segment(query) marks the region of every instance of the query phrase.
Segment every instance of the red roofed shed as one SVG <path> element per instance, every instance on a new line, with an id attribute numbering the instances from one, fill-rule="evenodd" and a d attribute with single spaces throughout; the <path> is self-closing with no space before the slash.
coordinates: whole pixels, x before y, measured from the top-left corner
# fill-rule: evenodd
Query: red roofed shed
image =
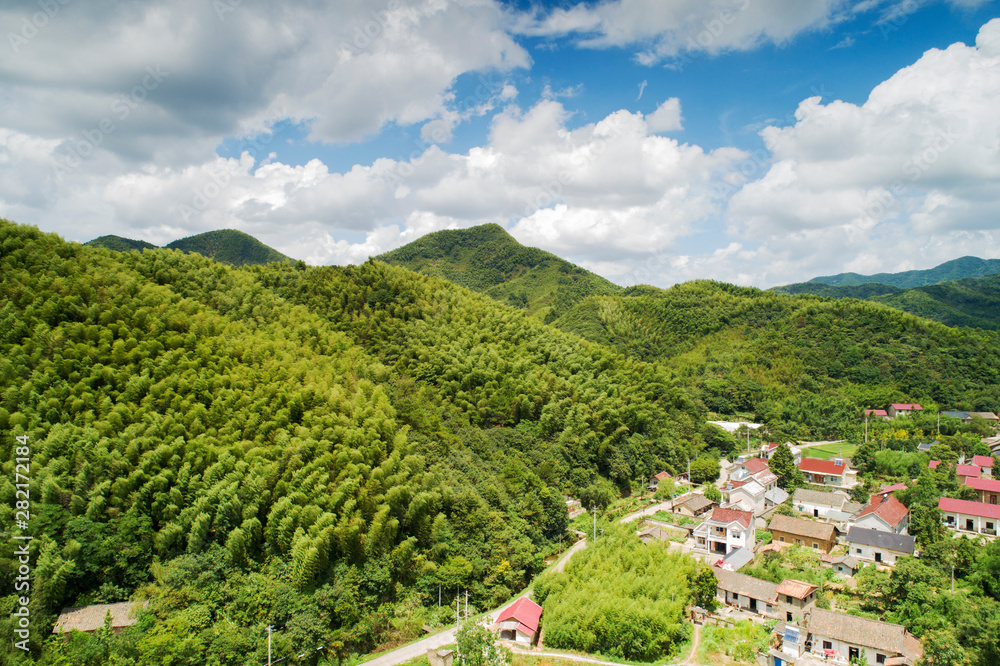
<path id="1" fill-rule="evenodd" d="M 537 633 L 542 612 L 542 607 L 527 597 L 521 597 L 499 615 L 498 622 L 501 638 L 527 644 L 533 643 Z"/>

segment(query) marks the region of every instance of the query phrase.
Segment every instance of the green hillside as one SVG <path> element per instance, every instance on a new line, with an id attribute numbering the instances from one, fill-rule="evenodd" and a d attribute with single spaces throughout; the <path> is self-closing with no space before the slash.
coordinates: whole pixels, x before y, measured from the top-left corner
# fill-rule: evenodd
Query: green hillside
<path id="1" fill-rule="evenodd" d="M 1000 274 L 986 277 L 964 279 L 911 289 L 869 299 L 951 326 L 961 326 L 1000 330 Z"/>
<path id="2" fill-rule="evenodd" d="M 880 303 L 951 326 L 962 326 L 996 330 L 1000 330 L 1000 274 L 979 278 L 968 278 L 908 289 L 903 289 L 875 283 L 853 286 L 837 287 L 820 283 L 800 283 L 772 289 L 777 293 L 798 294 L 809 294 L 833 298 L 858 298 Z"/>
<path id="3" fill-rule="evenodd" d="M 644 360 L 665 363 L 684 378 L 710 411 L 725 415 L 743 414 L 770 425 L 773 432 L 806 438 L 847 436 L 861 409 L 897 401 L 913 401 L 979 411 L 1000 409 L 1000 333 L 951 328 L 873 302 L 785 295 L 701 280 L 663 290 L 645 287 L 621 295 L 589 297 L 557 320 L 555 325 Z"/>
<path id="4" fill-rule="evenodd" d="M 924 286 L 971 277 L 983 277 L 1000 273 L 1000 259 L 982 259 L 974 257 L 963 257 L 939 265 L 931 269 L 906 271 L 897 273 L 883 273 L 867 276 L 854 273 L 844 273 L 832 276 L 814 278 L 809 281 L 838 286 L 854 286 L 869 283 L 875 283 L 893 286 L 905 289 Z"/>
<path id="5" fill-rule="evenodd" d="M 243 232 L 231 229 L 223 229 L 204 233 L 184 238 L 172 242 L 165 247 L 189 253 L 195 252 L 223 263 L 239 266 L 292 261 L 292 259 Z"/>
<path id="6" fill-rule="evenodd" d="M 105 235 L 85 243 L 85 245 L 93 247 L 101 247 L 115 251 L 124 252 L 135 250 L 155 249 L 157 246 L 142 240 L 135 240 L 113 235 Z"/>
<path id="7" fill-rule="evenodd" d="M 622 288 L 543 250 L 522 246 L 499 225 L 489 224 L 467 229 L 441 231 L 429 234 L 407 245 L 379 256 L 380 260 L 428 275 L 436 276 L 485 294 L 503 303 L 517 307 L 549 322 L 588 295 L 621 293 Z"/>
<path id="8" fill-rule="evenodd" d="M 62 241 L 56 236 L 0 219 L 0 417 L 2 550 L 0 554 L 0 637 L 10 645 L 14 639 L 15 533 L 30 534 L 32 655 L 38 663 L 115 664 L 186 663 L 236 664 L 264 663 L 266 626 L 273 625 L 276 654 L 308 654 L 294 664 L 332 663 L 420 637 L 423 625 L 448 622 L 456 591 L 466 589 L 473 612 L 495 607 L 527 584 L 567 529 L 564 492 L 600 506 L 656 469 L 679 469 L 703 449 L 704 412 L 687 389 L 661 368 L 616 354 L 458 286 L 377 261 L 360 266 L 311 268 L 290 262 L 238 268 L 160 248 L 127 254 Z M 67 644 L 49 634 L 60 608 L 129 599 L 151 602 L 137 626 L 122 636 L 79 635 Z M 30 519 L 26 528 L 15 529 L 15 456 L 30 458 Z"/>

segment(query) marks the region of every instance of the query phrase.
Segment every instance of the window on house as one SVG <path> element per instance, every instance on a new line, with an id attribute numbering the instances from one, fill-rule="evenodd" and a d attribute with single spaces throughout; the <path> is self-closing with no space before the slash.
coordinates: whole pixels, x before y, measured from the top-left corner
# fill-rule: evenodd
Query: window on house
<path id="1" fill-rule="evenodd" d="M 787 622 L 791 622 L 793 621 L 793 617 L 792 612 L 790 612 L 786 611 L 786 620 Z"/>
<path id="2" fill-rule="evenodd" d="M 857 548 L 856 550 L 856 554 L 862 554 L 862 550 L 861 548 Z"/>
<path id="3" fill-rule="evenodd" d="M 785 542 L 785 538 L 782 536 L 780 536 L 779 539 L 780 542 Z"/>
<path id="4" fill-rule="evenodd" d="M 819 513 L 818 509 L 814 509 L 813 512 L 814 517 L 819 517 Z"/>
<path id="5" fill-rule="evenodd" d="M 876 663 L 879 664 L 885 664 L 887 656 L 882 654 L 877 654 L 876 657 Z"/>
<path id="6" fill-rule="evenodd" d="M 818 549 L 818 543 L 814 542 L 813 542 L 812 546 L 814 549 Z"/>
<path id="7" fill-rule="evenodd" d="M 823 649 L 826 650 L 832 650 L 833 646 L 831 641 L 825 641 L 824 639 L 823 644 Z"/>

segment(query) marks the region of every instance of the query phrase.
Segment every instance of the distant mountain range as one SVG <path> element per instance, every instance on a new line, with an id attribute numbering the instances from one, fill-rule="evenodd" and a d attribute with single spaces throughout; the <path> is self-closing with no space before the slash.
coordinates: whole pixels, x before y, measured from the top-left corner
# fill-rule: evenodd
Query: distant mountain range
<path id="1" fill-rule="evenodd" d="M 897 273 L 883 273 L 867 276 L 854 273 L 842 273 L 837 275 L 813 278 L 805 284 L 818 283 L 834 286 L 856 286 L 875 283 L 892 286 L 904 289 L 934 285 L 943 282 L 969 278 L 984 277 L 1000 273 L 1000 259 L 983 259 L 968 256 L 943 263 L 931 269 L 906 271 Z"/>
<path id="2" fill-rule="evenodd" d="M 223 263 L 237 266 L 250 265 L 259 265 L 275 262 L 294 261 L 291 258 L 266 245 L 250 235 L 240 231 L 231 229 L 224 229 L 204 233 L 176 240 L 164 247 L 189 253 L 197 253 Z M 151 249 L 159 247 L 145 241 L 135 240 L 113 235 L 106 235 L 90 241 L 84 245 L 106 248 L 115 251 L 125 251 Z"/>
<path id="3" fill-rule="evenodd" d="M 807 294 L 831 298 L 854 298 L 876 302 L 951 326 L 963 326 L 1000 330 L 1000 260 L 994 259 L 985 260 L 973 257 L 964 257 L 942 264 L 932 269 L 866 276 L 850 273 L 814 278 L 810 281 L 772 288 L 774 292 L 795 295 Z"/>

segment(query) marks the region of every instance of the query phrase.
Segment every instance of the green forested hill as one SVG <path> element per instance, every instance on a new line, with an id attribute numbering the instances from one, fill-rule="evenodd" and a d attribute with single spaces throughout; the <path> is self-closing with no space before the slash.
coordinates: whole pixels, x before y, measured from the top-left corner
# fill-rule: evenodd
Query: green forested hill
<path id="1" fill-rule="evenodd" d="M 527 583 L 567 524 L 563 492 L 603 505 L 614 490 L 665 466 L 676 469 L 702 448 L 703 412 L 689 391 L 661 369 L 601 348 L 450 283 L 375 261 L 356 267 L 308 268 L 287 263 L 239 268 L 163 249 L 121 254 L 68 242 L 0 219 L 0 433 L 3 548 L 0 554 L 0 633 L 9 646 L 13 641 L 15 467 L 15 436 L 29 436 L 30 496 L 32 652 L 44 663 L 103 664 L 195 663 L 239 664 L 264 662 L 266 626 L 274 625 L 276 654 L 309 654 L 300 663 L 331 663 L 421 634 L 423 623 L 447 618 L 456 589 L 467 588 L 473 608 L 491 608 Z M 136 628 L 120 637 L 81 636 L 67 644 L 46 638 L 60 607 L 148 597 L 150 610 Z M 436 609 L 439 586 L 446 608 Z"/>
<path id="2" fill-rule="evenodd" d="M 85 245 L 93 247 L 101 247 L 115 251 L 124 252 L 135 250 L 155 249 L 157 246 L 142 240 L 135 240 L 113 235 L 105 235 L 85 243 Z"/>
<path id="3" fill-rule="evenodd" d="M 186 253 L 196 252 L 217 261 L 237 266 L 292 261 L 289 257 L 262 243 L 252 236 L 241 231 L 230 229 L 224 229 L 199 234 L 174 241 L 168 244 L 167 248 L 180 250 Z"/>
<path id="4" fill-rule="evenodd" d="M 943 263 L 931 269 L 906 271 L 897 273 L 884 273 L 867 276 L 854 273 L 843 273 L 838 275 L 812 278 L 809 282 L 826 284 L 834 286 L 855 286 L 870 283 L 875 283 L 893 286 L 904 289 L 932 285 L 943 282 L 975 277 L 983 277 L 1000 273 L 1000 259 L 983 259 L 968 256 Z"/>
<path id="5" fill-rule="evenodd" d="M 195 252 L 220 262 L 236 266 L 264 264 L 275 262 L 288 262 L 292 259 L 243 232 L 230 229 L 225 229 L 200 234 L 173 241 L 165 247 L 188 253 Z M 134 250 L 155 249 L 159 246 L 140 240 L 134 240 L 112 235 L 106 235 L 87 242 L 85 246 L 100 247 L 119 252 Z"/>
<path id="6" fill-rule="evenodd" d="M 800 283 L 772 289 L 777 293 L 798 294 L 808 294 L 836 298 L 859 298 L 880 303 L 951 326 L 962 326 L 996 330 L 1000 329 L 1000 274 L 985 277 L 964 279 L 905 289 L 874 283 L 852 286 L 833 286 L 816 282 Z"/>
<path id="7" fill-rule="evenodd" d="M 743 414 L 769 424 L 775 436 L 829 437 L 846 435 L 861 409 L 899 401 L 939 403 L 947 409 L 960 404 L 963 409 L 994 411 L 1000 407 L 1000 333 L 952 328 L 874 303 L 849 299 L 830 300 L 807 296 L 796 297 L 701 280 L 662 290 L 646 287 L 628 290 L 623 296 L 589 297 L 554 322 L 556 326 L 608 345 L 637 358 L 665 363 L 686 379 L 709 410 L 723 414 Z"/>
<path id="8" fill-rule="evenodd" d="M 436 276 L 485 294 L 501 302 L 523 309 L 549 322 L 587 296 L 595 294 L 613 294 L 622 292 L 621 287 L 543 250 L 522 246 L 499 225 L 488 224 L 467 229 L 441 231 L 429 234 L 405 246 L 381 255 L 378 259 L 428 275 Z"/>

